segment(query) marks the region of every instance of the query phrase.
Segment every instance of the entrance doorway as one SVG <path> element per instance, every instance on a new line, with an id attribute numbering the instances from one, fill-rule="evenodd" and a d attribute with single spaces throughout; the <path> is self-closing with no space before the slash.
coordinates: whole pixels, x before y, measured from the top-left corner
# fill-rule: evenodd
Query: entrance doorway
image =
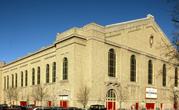
<path id="1" fill-rule="evenodd" d="M 146 109 L 149 110 L 154 110 L 155 104 L 156 103 L 146 103 Z"/>
<path id="2" fill-rule="evenodd" d="M 27 106 L 27 102 L 25 101 L 20 101 L 20 106 Z"/>
<path id="3" fill-rule="evenodd" d="M 68 101 L 64 100 L 61 100 L 60 103 L 60 107 L 62 107 L 67 108 L 68 106 Z"/>
<path id="4" fill-rule="evenodd" d="M 106 98 L 106 106 L 107 110 L 115 110 L 116 108 L 116 97 L 115 90 L 114 89 L 110 89 L 107 93 Z"/>
<path id="5" fill-rule="evenodd" d="M 62 107 L 67 108 L 68 106 L 68 95 L 61 95 L 59 96 L 60 98 L 60 107 Z"/>

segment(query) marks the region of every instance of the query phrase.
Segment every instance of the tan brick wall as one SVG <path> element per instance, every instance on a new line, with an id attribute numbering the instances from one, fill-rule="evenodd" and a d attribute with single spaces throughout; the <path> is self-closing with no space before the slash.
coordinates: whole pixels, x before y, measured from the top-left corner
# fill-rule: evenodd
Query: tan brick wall
<path id="1" fill-rule="evenodd" d="M 37 71 L 37 67 L 40 66 L 41 68 L 41 83 L 43 83 L 48 90 L 50 95 L 43 104 L 46 105 L 47 103 L 46 101 L 50 101 L 55 100 L 55 105 L 59 105 L 60 95 L 68 95 L 68 101 L 69 106 L 77 106 L 82 107 L 77 100 L 77 94 L 82 86 L 87 86 L 90 90 L 90 96 L 88 106 L 92 104 L 106 104 L 106 94 L 109 89 L 114 89 L 116 92 L 116 108 L 119 108 L 121 97 L 120 99 L 120 94 L 121 90 L 125 90 L 124 88 L 127 88 L 125 92 L 124 93 L 129 97 L 122 104 L 123 107 L 130 108 L 134 103 L 139 103 L 139 106 L 142 106 L 142 102 L 151 103 L 155 103 L 155 107 L 160 106 L 160 103 L 163 103 L 163 107 L 172 107 L 172 101 L 166 96 L 170 96 L 171 92 L 171 88 L 170 86 L 174 83 L 170 76 L 174 76 L 174 66 L 169 64 L 168 59 L 165 55 L 166 50 L 164 46 L 165 45 L 170 43 L 164 34 L 154 20 L 153 16 L 146 16 L 148 17 L 132 21 L 118 24 L 114 24 L 106 26 L 101 26 L 97 24 L 93 23 L 87 25 L 81 28 L 73 28 L 57 35 L 56 41 L 50 46 L 33 54 L 27 56 L 9 64 L 0 69 L 1 80 L 2 79 L 9 74 L 10 79 L 12 74 L 18 73 L 18 85 L 20 97 L 19 96 L 19 101 L 27 101 L 27 96 L 33 92 L 32 80 L 32 67 Z M 112 47 L 115 51 L 116 55 L 116 77 L 112 78 L 108 76 L 108 52 Z M 130 82 L 130 59 L 131 55 L 135 55 L 137 64 L 136 63 L 137 69 L 137 82 Z M 145 89 L 148 87 L 156 88 L 158 90 L 157 94 L 158 98 L 156 99 L 145 99 Z M 67 81 L 62 80 L 63 59 L 64 57 L 68 58 L 69 77 Z M 25 70 L 28 70 L 28 87 L 20 87 L 20 75 L 21 71 L 25 72 Z M 153 64 L 153 84 L 148 86 L 148 60 L 152 60 Z M 161 71 L 163 63 L 166 63 L 167 69 L 167 86 L 162 88 L 162 80 Z M 56 61 L 57 75 L 57 81 L 54 83 L 52 83 L 52 63 Z M 45 84 L 45 80 L 46 64 L 50 64 L 50 84 Z M 2 97 L 1 104 L 5 101 L 8 102 L 2 89 L 1 88 Z M 150 46 L 149 39 L 151 35 L 154 37 L 154 41 L 152 47 Z M 30 103 L 33 103 L 33 99 L 30 96 Z M 1 87 L 3 87 L 3 79 L 1 82 Z M 11 85 L 11 79 L 9 84 Z M 34 82 L 37 84 L 37 81 Z"/>

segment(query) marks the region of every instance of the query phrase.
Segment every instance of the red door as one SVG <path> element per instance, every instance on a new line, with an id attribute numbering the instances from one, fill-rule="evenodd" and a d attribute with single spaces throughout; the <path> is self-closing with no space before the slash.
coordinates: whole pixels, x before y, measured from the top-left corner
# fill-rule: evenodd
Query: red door
<path id="1" fill-rule="evenodd" d="M 109 101 L 106 103 L 107 110 L 115 110 L 116 106 L 115 102 Z"/>
<path id="2" fill-rule="evenodd" d="M 48 101 L 48 106 L 51 107 L 52 103 L 51 101 Z"/>
<path id="3" fill-rule="evenodd" d="M 136 103 L 135 109 L 138 110 L 139 106 L 139 103 Z"/>
<path id="4" fill-rule="evenodd" d="M 62 100 L 60 102 L 60 107 L 62 107 L 67 108 L 68 106 L 68 101 Z"/>
<path id="5" fill-rule="evenodd" d="M 20 101 L 20 105 L 23 106 L 27 106 L 27 102 L 25 101 Z"/>
<path id="6" fill-rule="evenodd" d="M 156 104 L 152 103 L 146 103 L 146 109 L 149 110 L 154 110 L 154 105 Z"/>

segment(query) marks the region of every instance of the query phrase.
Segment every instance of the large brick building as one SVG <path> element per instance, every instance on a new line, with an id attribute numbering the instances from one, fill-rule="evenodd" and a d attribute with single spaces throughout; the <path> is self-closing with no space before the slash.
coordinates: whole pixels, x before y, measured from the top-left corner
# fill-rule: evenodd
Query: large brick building
<path id="1" fill-rule="evenodd" d="M 89 97 L 88 106 L 92 104 L 104 104 L 108 109 L 129 108 L 134 105 L 137 108 L 145 107 L 150 108 L 173 108 L 173 89 L 178 87 L 178 71 L 174 61 L 169 60 L 166 54 L 169 50 L 164 47 L 172 45 L 155 21 L 153 15 L 149 15 L 145 18 L 103 26 L 93 23 L 88 24 L 80 28 L 73 28 L 61 33 L 58 33 L 56 39 L 52 45 L 30 54 L 8 64 L 0 63 L 0 74 L 1 80 L 0 84 L 1 103 L 10 103 L 7 91 L 12 88 L 12 90 L 18 90 L 18 97 L 11 99 L 11 104 L 24 104 L 29 103 L 31 104 L 36 103 L 38 106 L 39 102 L 33 97 L 34 88 L 40 85 L 46 88 L 48 96 L 43 99 L 43 105 L 47 104 L 49 105 L 53 104 L 63 106 L 75 106 L 82 107 L 78 100 L 79 92 L 82 88 L 87 88 L 89 91 Z"/>

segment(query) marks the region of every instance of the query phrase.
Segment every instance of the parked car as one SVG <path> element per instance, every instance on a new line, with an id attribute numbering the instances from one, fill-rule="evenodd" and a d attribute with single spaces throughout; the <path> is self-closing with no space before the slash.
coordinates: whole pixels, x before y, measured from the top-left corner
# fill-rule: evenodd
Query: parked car
<path id="1" fill-rule="evenodd" d="M 0 104 L 0 110 L 3 110 L 8 108 L 8 105 L 6 104 Z"/>
<path id="2" fill-rule="evenodd" d="M 66 108 L 54 106 L 50 108 L 52 109 L 50 110 L 66 110 Z"/>
<path id="3" fill-rule="evenodd" d="M 95 104 L 97 105 L 91 105 L 89 109 L 90 110 L 106 110 L 105 106 L 103 105 Z"/>
<path id="4" fill-rule="evenodd" d="M 51 110 L 51 108 L 49 107 L 37 107 L 32 110 Z"/>
<path id="5" fill-rule="evenodd" d="M 83 110 L 81 108 L 75 107 L 68 107 L 67 110 Z"/>

